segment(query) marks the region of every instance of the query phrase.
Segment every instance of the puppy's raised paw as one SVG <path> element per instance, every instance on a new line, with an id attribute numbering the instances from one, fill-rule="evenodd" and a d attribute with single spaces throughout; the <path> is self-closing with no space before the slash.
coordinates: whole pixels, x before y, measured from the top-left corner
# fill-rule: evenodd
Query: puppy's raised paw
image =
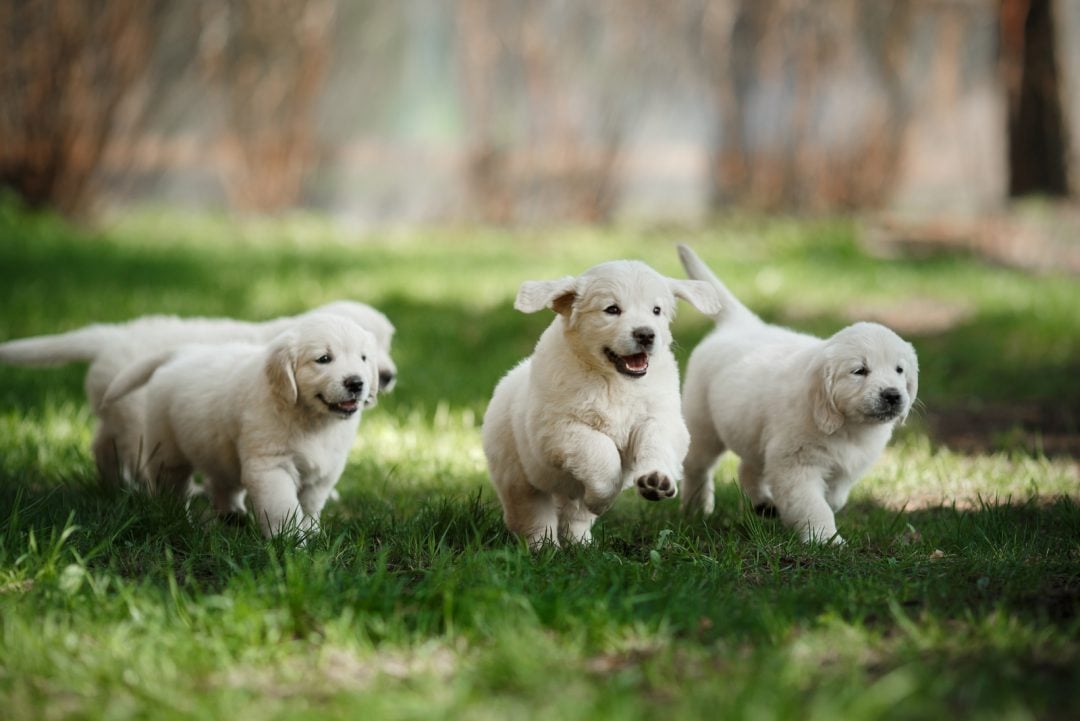
<path id="1" fill-rule="evenodd" d="M 656 501 L 674 497 L 677 492 L 677 488 L 673 480 L 663 472 L 655 471 L 640 476 L 635 480 L 640 495 L 647 500 Z"/>

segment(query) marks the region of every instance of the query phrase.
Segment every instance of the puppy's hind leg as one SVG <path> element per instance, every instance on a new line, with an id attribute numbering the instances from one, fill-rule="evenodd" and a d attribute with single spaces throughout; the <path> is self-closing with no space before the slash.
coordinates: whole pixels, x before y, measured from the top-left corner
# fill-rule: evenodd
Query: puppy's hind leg
<path id="1" fill-rule="evenodd" d="M 712 472 L 718 458 L 724 452 L 725 447 L 715 430 L 714 424 L 709 416 L 706 399 L 699 394 L 684 397 L 684 415 L 690 435 L 690 445 L 683 463 L 684 476 L 681 508 L 684 513 L 708 515 L 714 511 L 714 491 Z"/>
<path id="2" fill-rule="evenodd" d="M 547 542 L 559 546 L 558 534 L 559 526 L 558 511 L 555 501 L 552 496 L 533 487 L 523 480 L 496 486 L 503 506 L 504 521 L 509 531 L 525 537 L 531 549 L 535 550 Z"/>
<path id="3" fill-rule="evenodd" d="M 246 492 L 243 487 L 235 484 L 222 483 L 208 477 L 203 483 L 203 490 L 209 497 L 217 516 L 228 524 L 238 524 L 246 513 L 245 502 Z"/>
<path id="4" fill-rule="evenodd" d="M 169 495 L 186 502 L 189 480 L 194 470 L 188 460 L 180 451 L 172 436 L 166 433 L 148 437 L 146 444 L 147 451 L 140 463 L 140 476 L 146 485 L 145 490 L 153 495 Z"/>
<path id="5" fill-rule="evenodd" d="M 92 450 L 101 481 L 106 488 L 113 489 L 121 488 L 126 480 L 125 470 L 122 465 L 121 456 L 116 437 L 111 433 L 103 423 L 99 423 L 92 442 Z"/>
<path id="6" fill-rule="evenodd" d="M 764 481 L 760 468 L 744 459 L 740 463 L 738 471 L 740 486 L 750 501 L 755 512 L 759 515 L 770 518 L 776 517 L 778 513 L 770 490 Z"/>

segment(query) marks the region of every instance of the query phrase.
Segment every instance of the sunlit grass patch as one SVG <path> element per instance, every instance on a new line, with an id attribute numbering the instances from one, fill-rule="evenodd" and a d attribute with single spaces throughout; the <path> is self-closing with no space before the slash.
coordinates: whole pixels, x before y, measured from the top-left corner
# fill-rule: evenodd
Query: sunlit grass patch
<path id="1" fill-rule="evenodd" d="M 69 400 L 58 400 L 47 405 L 41 411 L 28 414 L 8 409 L 0 409 L 0 436 L 3 440 L 3 451 L 0 455 L 0 474 L 16 477 L 26 474 L 55 481 L 73 473 L 84 477 L 96 473 L 89 450 L 93 424 L 91 413 L 85 404 Z"/>
<path id="2" fill-rule="evenodd" d="M 385 483 L 400 487 L 438 483 L 448 490 L 462 483 L 474 485 L 486 480 L 486 467 L 480 444 L 480 420 L 471 409 L 453 410 L 444 402 L 430 410 L 414 409 L 404 416 L 379 415 L 377 411 L 370 411 L 362 421 L 362 430 L 351 456 L 355 462 L 383 469 L 386 475 Z"/>

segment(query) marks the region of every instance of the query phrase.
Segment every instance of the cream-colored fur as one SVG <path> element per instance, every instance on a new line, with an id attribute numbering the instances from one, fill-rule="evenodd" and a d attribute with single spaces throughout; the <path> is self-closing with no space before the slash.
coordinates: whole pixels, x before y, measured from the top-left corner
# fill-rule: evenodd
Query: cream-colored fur
<path id="1" fill-rule="evenodd" d="M 705 283 L 667 279 L 640 261 L 615 261 L 596 266 L 577 277 L 523 283 L 514 307 L 529 314 L 548 307 L 558 314 L 541 337 L 532 356 L 510 371 L 497 385 L 483 421 L 483 446 L 508 529 L 525 537 L 533 548 L 546 541 L 588 542 L 595 518 L 609 508 L 621 491 L 636 484 L 640 495 L 652 500 L 674 496 L 689 438 L 680 414 L 677 365 L 670 349 L 669 324 L 674 315 L 676 295 L 708 314 L 720 309 L 716 292 Z"/>
<path id="2" fill-rule="evenodd" d="M 264 343 L 279 334 L 297 320 L 311 314 L 326 312 L 348 318 L 375 335 L 378 345 L 376 355 L 380 376 L 381 392 L 387 392 L 394 386 L 397 370 L 389 352 L 395 329 L 385 315 L 369 305 L 352 301 L 336 301 L 299 316 L 279 318 L 263 322 L 247 322 L 222 318 L 184 318 L 173 316 L 149 316 L 118 324 L 95 324 L 65 333 L 0 342 L 0 361 L 16 365 L 42 366 L 81 361 L 90 362 L 85 381 L 87 398 L 99 421 L 93 442 L 93 451 L 99 471 L 107 484 L 130 479 L 145 457 L 146 449 L 142 437 L 123 430 L 143 427 L 145 410 L 144 392 L 137 390 L 105 408 L 102 403 L 106 390 L 121 371 L 137 361 L 193 343 L 215 344 L 233 342 Z"/>
<path id="3" fill-rule="evenodd" d="M 242 512 L 245 493 L 265 536 L 274 535 L 292 520 L 303 530 L 316 528 L 321 510 L 342 472 L 360 420 L 361 409 L 375 404 L 378 389 L 377 342 L 373 334 L 342 316 L 324 313 L 303 316 L 267 344 L 235 343 L 192 345 L 147 357 L 119 373 L 104 395 L 102 406 L 107 408 L 140 387 L 146 394 L 142 428 L 121 430 L 122 435 L 136 434 L 145 439 L 146 454 L 138 474 L 152 490 L 180 495 L 187 491 L 188 479 L 196 469 L 204 475 L 204 489 L 219 513 Z"/>
<path id="4" fill-rule="evenodd" d="M 804 541 L 841 541 L 833 515 L 845 505 L 850 489 L 882 452 L 896 424 L 907 416 L 917 395 L 918 367 L 914 348 L 886 327 L 872 323 L 855 323 L 825 340 L 765 323 L 739 302 L 690 249 L 681 245 L 678 252 L 689 277 L 710 282 L 720 294 L 725 309 L 714 317 L 718 327 L 694 349 L 688 364 L 683 392 L 683 411 L 692 439 L 684 465 L 683 510 L 710 514 L 715 506 L 711 470 L 725 448 L 740 456 L 739 483 L 758 512 L 778 511 L 783 522 L 797 530 Z"/>

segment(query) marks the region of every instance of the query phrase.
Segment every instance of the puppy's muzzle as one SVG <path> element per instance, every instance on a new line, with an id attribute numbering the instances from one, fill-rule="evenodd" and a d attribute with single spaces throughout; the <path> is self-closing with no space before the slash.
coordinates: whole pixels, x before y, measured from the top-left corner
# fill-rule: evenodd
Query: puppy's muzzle
<path id="1" fill-rule="evenodd" d="M 867 414 L 876 420 L 883 422 L 892 420 L 902 413 L 904 402 L 903 397 L 899 390 L 892 387 L 881 390 L 871 411 Z"/>
<path id="2" fill-rule="evenodd" d="M 339 401 L 330 401 L 320 394 L 318 398 L 325 404 L 330 411 L 345 417 L 351 417 L 360 408 L 360 400 L 363 396 L 366 384 L 359 375 L 351 375 L 342 379 L 342 385 L 347 392 L 349 397 Z"/>

